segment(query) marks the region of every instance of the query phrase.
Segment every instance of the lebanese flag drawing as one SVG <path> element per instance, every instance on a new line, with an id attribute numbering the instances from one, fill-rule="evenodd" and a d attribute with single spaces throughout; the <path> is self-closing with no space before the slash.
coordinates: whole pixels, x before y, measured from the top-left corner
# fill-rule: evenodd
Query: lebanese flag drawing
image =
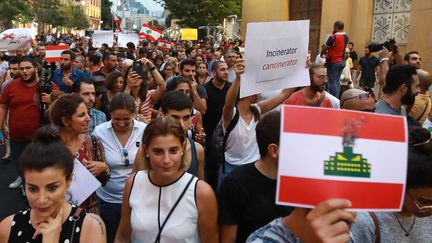
<path id="1" fill-rule="evenodd" d="M 162 34 L 162 31 L 161 31 L 156 28 L 144 23 L 141 28 L 140 32 L 139 33 L 140 38 L 142 39 L 143 37 L 148 39 L 152 41 L 156 41 Z"/>
<path id="2" fill-rule="evenodd" d="M 157 46 L 157 48 L 161 49 L 165 51 L 169 51 L 172 47 L 172 43 L 168 41 L 163 40 L 159 40 Z"/>
<path id="3" fill-rule="evenodd" d="M 67 45 L 47 45 L 49 46 L 45 46 L 46 54 L 46 61 L 47 63 L 54 62 L 60 62 L 61 57 L 61 53 L 65 50 L 69 50 L 69 46 Z"/>
<path id="4" fill-rule="evenodd" d="M 276 199 L 277 204 L 301 207 L 314 207 L 322 201 L 333 198 L 342 198 L 350 200 L 352 204 L 352 210 L 377 211 L 396 211 L 401 209 L 403 202 L 406 181 L 408 144 L 407 139 L 407 126 L 405 117 L 361 112 L 286 105 L 282 107 L 279 163 Z"/>
<path id="5" fill-rule="evenodd" d="M 121 27 L 121 23 L 122 19 L 118 16 L 116 14 L 112 13 L 114 21 L 118 30 L 120 31 L 118 32 L 123 32 Z"/>

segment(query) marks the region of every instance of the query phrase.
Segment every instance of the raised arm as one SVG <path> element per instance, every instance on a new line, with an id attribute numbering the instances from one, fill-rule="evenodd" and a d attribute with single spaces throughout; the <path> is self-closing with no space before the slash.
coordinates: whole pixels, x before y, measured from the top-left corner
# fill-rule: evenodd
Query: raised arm
<path id="1" fill-rule="evenodd" d="M 236 103 L 239 91 L 241 78 L 241 74 L 243 74 L 245 65 L 244 64 L 244 60 L 238 60 L 234 66 L 234 69 L 236 73 L 236 78 L 232 83 L 227 93 L 225 103 L 223 109 L 223 114 L 222 116 L 223 122 L 225 129 L 227 129 L 232 119 L 233 115 L 234 108 Z"/>
<path id="2" fill-rule="evenodd" d="M 263 114 L 273 109 L 279 105 L 284 101 L 289 98 L 289 97 L 295 90 L 295 88 L 288 88 L 283 90 L 282 91 L 282 92 L 275 96 L 275 97 L 261 101 L 258 104 L 261 110 L 261 114 Z"/>
<path id="3" fill-rule="evenodd" d="M 380 63 L 379 67 L 380 69 L 379 76 L 378 81 L 379 79 L 379 84 L 383 86 L 385 85 L 385 81 L 387 73 L 389 69 L 389 58 L 390 58 L 392 54 L 387 48 L 383 47 L 383 50 L 379 52 Z"/>

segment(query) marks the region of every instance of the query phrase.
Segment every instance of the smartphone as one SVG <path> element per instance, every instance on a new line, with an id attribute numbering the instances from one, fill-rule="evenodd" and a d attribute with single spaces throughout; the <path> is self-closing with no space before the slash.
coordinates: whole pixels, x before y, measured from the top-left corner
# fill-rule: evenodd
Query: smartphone
<path id="1" fill-rule="evenodd" d="M 132 70 L 136 73 L 141 76 L 142 80 L 145 81 L 148 79 L 148 71 L 146 67 L 139 61 L 134 61 L 133 64 Z"/>

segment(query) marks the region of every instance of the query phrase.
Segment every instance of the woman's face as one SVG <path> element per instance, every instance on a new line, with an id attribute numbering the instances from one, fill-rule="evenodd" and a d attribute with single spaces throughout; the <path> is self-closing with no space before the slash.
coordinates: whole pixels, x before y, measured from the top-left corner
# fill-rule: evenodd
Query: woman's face
<path id="1" fill-rule="evenodd" d="M 158 177 L 163 177 L 166 179 L 176 179 L 180 170 L 184 147 L 178 138 L 171 134 L 164 136 L 158 136 L 152 139 L 149 145 L 145 147 L 147 152 L 150 163 L 151 169 Z"/>
<path id="2" fill-rule="evenodd" d="M 198 73 L 201 75 L 203 75 L 207 73 L 207 68 L 206 64 L 202 63 L 200 65 L 199 63 L 198 69 Z"/>
<path id="3" fill-rule="evenodd" d="M 166 66 L 164 70 L 166 77 L 170 77 L 173 76 L 174 72 L 172 67 L 170 66 Z"/>
<path id="4" fill-rule="evenodd" d="M 195 60 L 197 64 L 198 63 L 199 65 L 199 63 L 203 63 L 203 60 L 201 56 L 197 56 Z"/>
<path id="5" fill-rule="evenodd" d="M 136 73 L 130 69 L 128 75 L 128 80 L 127 80 L 130 87 L 136 87 L 140 86 L 143 81 L 141 77 Z"/>
<path id="6" fill-rule="evenodd" d="M 72 116 L 69 123 L 70 128 L 74 131 L 79 134 L 83 134 L 87 133 L 89 127 L 90 119 L 91 121 L 86 105 L 82 102 L 78 107 L 74 114 Z"/>
<path id="7" fill-rule="evenodd" d="M 115 93 L 122 92 L 123 90 L 124 82 L 125 82 L 123 77 L 121 76 L 119 76 L 114 84 L 113 89 L 113 90 Z"/>
<path id="8" fill-rule="evenodd" d="M 175 89 L 175 91 L 180 91 L 187 95 L 188 96 L 190 95 L 191 89 L 190 91 L 190 86 L 186 83 L 180 83 L 180 85 L 179 83 Z"/>
<path id="9" fill-rule="evenodd" d="M 67 180 L 65 176 L 63 168 L 49 167 L 39 172 L 35 170 L 26 170 L 24 173 L 26 196 L 30 206 L 38 218 L 44 218 L 55 217 L 65 202 L 65 198 L 66 192 L 71 183 L 71 179 Z"/>
<path id="10" fill-rule="evenodd" d="M 124 109 L 118 109 L 111 112 L 111 119 L 112 125 L 115 131 L 119 132 L 123 132 L 128 131 L 132 129 L 133 123 L 133 115 L 134 115 L 131 111 Z"/>
<path id="11" fill-rule="evenodd" d="M 155 59 L 157 55 L 157 52 L 152 52 L 152 59 Z"/>

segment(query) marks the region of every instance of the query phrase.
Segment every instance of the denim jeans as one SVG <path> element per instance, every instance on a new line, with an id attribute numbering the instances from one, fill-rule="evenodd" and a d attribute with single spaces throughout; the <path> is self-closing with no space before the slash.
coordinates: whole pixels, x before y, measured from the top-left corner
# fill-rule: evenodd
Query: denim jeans
<path id="1" fill-rule="evenodd" d="M 11 159 L 13 163 L 15 163 L 17 169 L 18 171 L 18 167 L 19 159 L 22 153 L 30 142 L 18 142 L 10 141 L 11 151 Z"/>
<path id="2" fill-rule="evenodd" d="M 103 200 L 98 197 L 98 206 L 100 213 L 100 215 L 105 224 L 106 228 L 107 236 L 107 243 L 113 243 L 116 235 L 120 220 L 121 214 L 121 210 L 122 204 L 111 203 L 103 201 Z"/>
<path id="3" fill-rule="evenodd" d="M 229 163 L 225 162 L 225 168 L 224 172 L 222 168 L 223 164 L 219 169 L 218 184 L 218 189 L 219 189 L 225 177 L 229 174 L 235 169 L 240 166 L 236 165 L 233 165 Z"/>
<path id="4" fill-rule="evenodd" d="M 338 98 L 340 97 L 340 82 L 339 80 L 343 70 L 346 64 L 346 60 L 341 62 L 333 63 L 328 63 L 327 65 L 328 85 L 327 89 L 329 93 Z"/>

